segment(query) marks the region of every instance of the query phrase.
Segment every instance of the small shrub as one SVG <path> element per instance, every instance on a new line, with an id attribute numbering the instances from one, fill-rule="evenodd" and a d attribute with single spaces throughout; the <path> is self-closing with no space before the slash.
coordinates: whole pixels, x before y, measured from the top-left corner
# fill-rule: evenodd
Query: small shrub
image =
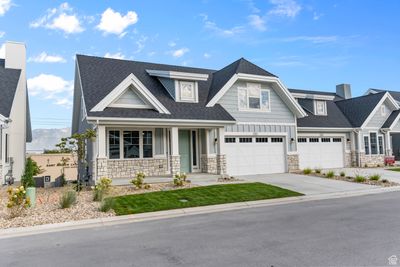
<path id="1" fill-rule="evenodd" d="M 150 184 L 144 184 L 144 189 L 150 189 L 151 188 Z"/>
<path id="2" fill-rule="evenodd" d="M 315 169 L 315 173 L 320 174 L 321 173 L 321 169 Z"/>
<path id="3" fill-rule="evenodd" d="M 73 186 L 73 188 L 77 193 L 78 191 L 78 193 L 82 191 L 84 187 L 84 183 L 80 180 L 77 180 L 72 182 Z"/>
<path id="4" fill-rule="evenodd" d="M 65 174 L 63 174 L 65 173 L 61 174 L 60 178 L 60 182 L 62 187 L 66 185 L 67 183 L 66 179 L 65 178 Z"/>
<path id="5" fill-rule="evenodd" d="M 112 209 L 113 209 L 114 204 L 115 200 L 112 198 L 106 198 L 104 199 L 103 199 L 100 205 L 99 210 L 99 211 L 103 212 L 107 212 L 111 210 Z"/>
<path id="6" fill-rule="evenodd" d="M 386 179 L 384 179 L 383 178 L 382 183 L 388 183 L 390 182 Z"/>
<path id="7" fill-rule="evenodd" d="M 327 171 L 326 177 L 329 178 L 333 178 L 335 175 L 334 171 L 329 171 L 328 173 Z"/>
<path id="8" fill-rule="evenodd" d="M 346 175 L 344 171 L 341 171 L 340 174 L 341 177 L 345 177 L 345 175 Z"/>
<path id="9" fill-rule="evenodd" d="M 9 187 L 7 190 L 8 196 L 7 209 L 8 207 L 10 217 L 13 218 L 21 216 L 24 212 L 30 205 L 30 201 L 29 197 L 26 197 L 26 192 L 24 186 L 19 186 L 21 187 L 15 188 Z"/>
<path id="10" fill-rule="evenodd" d="M 93 187 L 93 201 L 101 201 L 106 194 L 108 194 L 111 187 L 112 180 L 110 178 L 104 177 L 100 179 L 98 184 L 97 185 Z"/>
<path id="11" fill-rule="evenodd" d="M 62 209 L 69 208 L 76 203 L 76 192 L 74 191 L 65 191 L 60 198 L 59 202 L 61 210 Z"/>
<path id="12" fill-rule="evenodd" d="M 354 179 L 355 182 L 362 183 L 366 181 L 366 178 L 365 177 L 360 175 L 356 175 L 356 177 Z"/>
<path id="13" fill-rule="evenodd" d="M 183 186 L 186 180 L 187 176 L 185 173 L 178 173 L 180 172 L 176 173 L 174 178 L 173 182 L 175 186 Z"/>
<path id="14" fill-rule="evenodd" d="M 376 174 L 372 175 L 368 178 L 373 181 L 377 181 L 380 180 L 381 176 L 379 174 Z"/>
<path id="15" fill-rule="evenodd" d="M 131 180 L 131 182 L 135 187 L 136 189 L 140 189 L 142 188 L 144 184 L 144 180 L 146 176 L 145 173 L 140 171 L 141 172 L 136 173 L 136 174 L 135 178 Z"/>
<path id="16" fill-rule="evenodd" d="M 307 168 L 303 170 L 303 174 L 307 174 L 305 175 L 311 174 L 312 170 L 309 168 Z"/>

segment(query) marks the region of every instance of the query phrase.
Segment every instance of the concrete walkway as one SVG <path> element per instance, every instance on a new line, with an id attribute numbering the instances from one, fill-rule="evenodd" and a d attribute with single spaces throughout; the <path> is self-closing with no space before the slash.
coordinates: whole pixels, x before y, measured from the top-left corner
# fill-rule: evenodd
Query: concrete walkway
<path id="1" fill-rule="evenodd" d="M 330 179 L 316 177 L 304 175 L 288 173 L 281 174 L 266 174 L 262 175 L 242 176 L 237 178 L 253 182 L 260 182 L 274 185 L 285 188 L 308 195 L 324 194 L 329 193 L 334 193 L 351 191 L 360 190 L 368 190 L 372 189 L 377 188 L 376 186 L 361 184 L 353 183 L 349 182 Z"/>
<path id="2" fill-rule="evenodd" d="M 336 173 L 343 171 L 347 174 L 346 175 L 352 176 L 361 175 L 367 177 L 375 174 L 379 174 L 381 177 L 381 179 L 386 179 L 392 182 L 400 183 L 400 172 L 398 172 L 389 170 L 387 169 L 394 168 L 395 167 L 389 167 L 385 168 L 344 168 L 336 169 L 322 170 L 326 172 L 327 171 L 332 170 Z"/>

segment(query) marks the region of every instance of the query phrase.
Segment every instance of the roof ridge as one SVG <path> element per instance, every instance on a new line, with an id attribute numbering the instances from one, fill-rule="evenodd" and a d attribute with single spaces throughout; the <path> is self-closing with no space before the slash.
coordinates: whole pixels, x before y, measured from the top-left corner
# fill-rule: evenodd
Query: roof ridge
<path id="1" fill-rule="evenodd" d="M 383 95 L 387 93 L 386 90 L 385 92 L 381 92 L 373 94 L 364 95 L 356 97 L 353 97 L 348 99 L 344 99 L 336 101 L 335 101 L 336 103 L 339 102 L 347 101 L 352 100 L 363 98 L 370 97 L 382 94 Z"/>
<path id="2" fill-rule="evenodd" d="M 76 57 L 86 57 L 97 58 L 107 60 L 112 60 L 129 62 L 138 63 L 149 64 L 166 66 L 167 67 L 189 68 L 191 69 L 204 70 L 213 72 L 217 71 L 215 69 L 203 68 L 197 67 L 185 66 L 169 64 L 153 62 L 145 61 L 131 60 L 127 59 L 123 59 L 104 57 L 92 55 L 76 54 Z"/>

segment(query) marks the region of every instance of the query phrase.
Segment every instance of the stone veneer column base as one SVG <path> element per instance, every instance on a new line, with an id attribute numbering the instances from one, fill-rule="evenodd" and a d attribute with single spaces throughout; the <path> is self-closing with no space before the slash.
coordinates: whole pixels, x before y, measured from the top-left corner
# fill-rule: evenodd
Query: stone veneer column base
<path id="1" fill-rule="evenodd" d="M 289 154 L 291 155 L 287 155 L 287 160 L 288 172 L 292 172 L 300 170 L 299 169 L 299 155 L 297 154 Z"/>
<path id="2" fill-rule="evenodd" d="M 345 163 L 344 165 L 346 168 L 351 167 L 353 166 L 352 155 L 351 153 L 347 153 L 346 151 L 345 156 Z"/>
<path id="3" fill-rule="evenodd" d="M 107 158 L 97 158 L 94 164 L 96 164 L 95 165 L 94 169 L 96 173 L 92 175 L 94 180 L 95 181 L 103 177 L 108 177 L 108 162 Z"/>
<path id="4" fill-rule="evenodd" d="M 226 174 L 226 155 L 224 154 L 220 154 L 222 155 L 217 155 L 216 162 L 217 160 L 217 174 Z"/>
<path id="5" fill-rule="evenodd" d="M 172 176 L 173 176 L 177 173 L 180 172 L 180 155 L 170 155 L 170 171 Z"/>
<path id="6" fill-rule="evenodd" d="M 204 154 L 202 155 L 201 156 L 201 171 L 204 173 L 217 174 L 217 156 L 209 156 Z"/>

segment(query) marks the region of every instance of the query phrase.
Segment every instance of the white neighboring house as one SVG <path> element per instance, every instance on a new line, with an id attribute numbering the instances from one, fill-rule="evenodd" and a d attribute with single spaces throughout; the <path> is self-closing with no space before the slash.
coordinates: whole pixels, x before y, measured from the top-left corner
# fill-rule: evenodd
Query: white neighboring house
<path id="1" fill-rule="evenodd" d="M 6 42 L 5 47 L 5 59 L 0 59 L 0 137 L 0 175 L 4 184 L 8 177 L 12 177 L 17 181 L 19 181 L 24 170 L 26 155 L 26 142 L 30 142 L 32 138 L 28 94 L 27 92 L 26 69 L 26 48 L 24 43 L 10 42 Z"/>

